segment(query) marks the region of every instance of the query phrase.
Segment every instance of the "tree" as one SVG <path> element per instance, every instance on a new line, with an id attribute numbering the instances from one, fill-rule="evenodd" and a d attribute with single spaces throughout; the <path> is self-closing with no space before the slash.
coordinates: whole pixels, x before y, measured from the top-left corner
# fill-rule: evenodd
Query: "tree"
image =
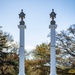
<path id="1" fill-rule="evenodd" d="M 35 49 L 32 51 L 34 52 L 32 52 L 34 57 L 33 60 L 26 60 L 26 73 L 29 75 L 36 75 L 34 74 L 41 75 L 49 75 L 50 70 L 49 66 L 50 62 L 50 45 L 45 43 L 40 44 L 42 45 L 37 45 Z"/>
<path id="2" fill-rule="evenodd" d="M 45 43 L 43 43 L 41 44 L 36 46 L 36 49 L 34 51 L 34 55 L 35 59 L 44 60 L 44 64 L 45 64 L 47 63 L 45 62 L 50 63 L 50 58 L 49 60 L 50 54 L 50 45 Z"/>
<path id="3" fill-rule="evenodd" d="M 15 43 L 14 42 L 11 35 L 2 31 L 1 29 L 0 32 L 0 75 L 14 75 L 15 74 L 16 75 L 18 72 L 18 55 L 15 53 L 10 52 L 12 53 L 8 52 L 11 50 L 12 52 L 12 48 L 14 50 L 17 50 L 17 47 L 12 45 Z M 15 48 L 16 49 L 14 49 L 14 48 Z M 16 70 L 16 71 L 15 72 L 15 70 Z"/>
<path id="4" fill-rule="evenodd" d="M 57 46 L 60 48 L 61 52 L 59 56 L 60 56 L 62 60 L 61 61 L 60 63 L 62 63 L 66 66 L 73 66 L 74 68 L 75 64 L 75 59 L 74 61 L 75 57 L 75 25 L 71 25 L 66 31 L 61 31 L 61 32 L 57 34 Z"/>

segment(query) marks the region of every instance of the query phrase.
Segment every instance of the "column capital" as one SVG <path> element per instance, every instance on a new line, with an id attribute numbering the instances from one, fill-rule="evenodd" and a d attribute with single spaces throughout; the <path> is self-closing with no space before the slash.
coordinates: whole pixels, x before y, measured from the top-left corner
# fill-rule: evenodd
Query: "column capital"
<path id="1" fill-rule="evenodd" d="M 49 29 L 52 28 L 57 28 L 57 27 L 56 23 L 55 25 L 49 25 Z"/>
<path id="2" fill-rule="evenodd" d="M 26 25 L 18 25 L 18 28 L 21 29 L 26 29 Z"/>

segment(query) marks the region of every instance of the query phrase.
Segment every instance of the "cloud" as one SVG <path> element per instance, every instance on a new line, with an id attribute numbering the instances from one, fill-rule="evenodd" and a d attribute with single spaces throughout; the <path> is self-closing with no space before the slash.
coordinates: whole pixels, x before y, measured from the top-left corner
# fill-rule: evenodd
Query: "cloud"
<path id="1" fill-rule="evenodd" d="M 26 49 L 28 51 L 30 51 L 34 49 L 36 47 L 32 46 L 26 46 L 25 50 Z"/>

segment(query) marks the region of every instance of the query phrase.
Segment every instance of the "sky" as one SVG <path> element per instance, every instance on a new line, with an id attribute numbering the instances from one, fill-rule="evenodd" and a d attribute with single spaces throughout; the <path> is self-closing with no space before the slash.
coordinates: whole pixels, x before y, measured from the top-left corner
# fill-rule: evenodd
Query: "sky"
<path id="1" fill-rule="evenodd" d="M 48 35 L 50 31 L 49 27 L 51 19 L 49 14 L 50 14 L 53 8 L 56 14 L 57 14 L 56 17 L 55 21 L 56 21 L 57 26 L 56 31 L 59 32 L 63 30 L 66 30 L 70 25 L 75 24 L 75 0 L 0 0 L 0 26 L 2 26 L 1 30 L 2 29 L 5 33 L 6 32 L 10 33 L 13 37 L 14 40 L 19 43 L 19 29 L 18 27 L 20 19 L 19 20 L 19 15 L 18 15 L 21 11 L 22 8 L 23 10 L 26 15 L 24 20 L 25 22 L 25 24 L 27 28 L 25 30 L 25 48 L 28 50 L 30 50 L 38 45 L 44 42 L 47 43 L 51 42 L 50 41 L 50 40 L 51 39 L 46 36 Z"/>

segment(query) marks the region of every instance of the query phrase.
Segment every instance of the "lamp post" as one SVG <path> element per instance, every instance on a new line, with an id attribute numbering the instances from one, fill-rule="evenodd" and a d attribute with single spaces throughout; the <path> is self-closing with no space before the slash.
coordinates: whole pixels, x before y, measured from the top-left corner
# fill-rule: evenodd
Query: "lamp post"
<path id="1" fill-rule="evenodd" d="M 26 26 L 24 20 L 23 22 L 23 18 L 25 18 L 25 13 L 24 15 L 23 10 L 22 8 L 20 15 L 19 13 L 19 18 L 21 18 L 20 25 L 18 25 L 18 27 L 20 30 L 20 42 L 19 55 L 19 75 L 25 75 L 25 69 L 24 62 L 25 62 L 24 59 L 25 61 L 24 56 L 25 58 L 24 51 L 24 45 L 25 47 L 24 40 L 24 29 L 26 29 Z"/>
<path id="2" fill-rule="evenodd" d="M 54 9 L 52 9 L 52 11 L 50 15 L 50 19 L 51 17 L 52 19 L 50 23 L 49 27 L 51 30 L 51 45 L 50 52 L 51 50 L 50 54 L 51 52 L 51 58 L 50 56 L 51 61 L 51 65 L 50 68 L 51 66 L 50 71 L 50 75 L 56 75 L 56 53 L 55 44 L 56 34 L 55 30 L 57 27 L 57 25 L 55 23 L 54 18 L 56 18 L 56 12 L 55 14 Z"/>

